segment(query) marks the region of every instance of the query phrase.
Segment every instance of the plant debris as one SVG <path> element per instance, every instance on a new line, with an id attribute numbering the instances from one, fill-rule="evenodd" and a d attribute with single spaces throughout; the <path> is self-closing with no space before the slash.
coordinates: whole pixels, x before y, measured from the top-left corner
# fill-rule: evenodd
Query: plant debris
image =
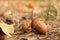
<path id="1" fill-rule="evenodd" d="M 5 23 L 2 23 L 1 21 L 0 26 L 0 27 L 5 34 L 11 37 L 13 37 L 10 35 L 14 33 L 14 29 L 13 25 L 9 25 Z"/>

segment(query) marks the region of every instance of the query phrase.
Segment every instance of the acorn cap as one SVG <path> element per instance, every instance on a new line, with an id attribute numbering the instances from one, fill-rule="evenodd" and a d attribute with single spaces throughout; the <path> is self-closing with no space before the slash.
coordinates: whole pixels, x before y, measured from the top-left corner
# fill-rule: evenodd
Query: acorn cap
<path id="1" fill-rule="evenodd" d="M 31 32 L 32 28 L 31 30 L 31 21 L 24 21 L 22 25 L 22 29 L 26 32 Z"/>

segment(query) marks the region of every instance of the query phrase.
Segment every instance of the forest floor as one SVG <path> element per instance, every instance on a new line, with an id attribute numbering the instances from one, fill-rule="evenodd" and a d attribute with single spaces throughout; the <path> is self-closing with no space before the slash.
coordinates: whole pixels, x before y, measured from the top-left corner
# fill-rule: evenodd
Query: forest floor
<path id="1" fill-rule="evenodd" d="M 59 0 L 53 0 L 53 1 L 52 0 L 35 0 L 35 1 L 33 1 L 34 2 L 34 13 L 36 18 L 37 17 L 37 18 L 44 18 L 46 24 L 47 24 L 47 27 L 48 27 L 48 33 L 46 35 L 41 35 L 39 33 L 36 33 L 36 32 L 24 33 L 24 31 L 22 30 L 22 27 L 21 25 L 23 21 L 26 21 L 23 19 L 23 17 L 26 17 L 26 19 L 30 20 L 30 16 L 31 16 L 31 9 L 28 8 L 27 4 L 28 4 L 29 1 L 28 0 L 0 0 L 0 15 L 3 15 L 4 18 L 14 21 L 15 24 L 15 31 L 14 34 L 12 35 L 12 37 L 10 37 L 5 35 L 4 37 L 3 36 L 0 38 L 0 40 L 60 40 L 60 20 L 59 20 L 59 16 L 58 16 L 59 10 L 60 10 L 59 6 L 60 7 L 60 3 L 59 3 L 60 1 Z M 51 15 L 52 14 L 52 16 L 49 16 L 47 17 L 48 14 L 46 14 L 50 12 L 50 14 L 49 15 Z M 50 6 L 52 11 L 48 11 Z M 47 18 L 48 20 L 46 20 Z M 54 2 L 56 2 L 54 3 Z M 52 11 L 54 11 L 52 12 Z M 58 18 L 57 18 L 58 17 Z"/>

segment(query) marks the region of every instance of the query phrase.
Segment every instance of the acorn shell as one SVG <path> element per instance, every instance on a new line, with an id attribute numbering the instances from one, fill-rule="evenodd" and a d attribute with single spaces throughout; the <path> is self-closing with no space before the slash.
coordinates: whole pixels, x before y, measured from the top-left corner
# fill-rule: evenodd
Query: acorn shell
<path id="1" fill-rule="evenodd" d="M 32 31 L 31 26 L 31 21 L 29 19 L 28 21 L 24 21 L 22 24 L 22 29 L 26 32 L 31 32 Z"/>
<path id="2" fill-rule="evenodd" d="M 32 27 L 37 30 L 40 34 L 46 34 L 47 32 L 47 26 L 44 22 L 44 20 L 43 22 L 40 18 L 36 18 L 38 19 L 33 20 L 33 26 Z"/>

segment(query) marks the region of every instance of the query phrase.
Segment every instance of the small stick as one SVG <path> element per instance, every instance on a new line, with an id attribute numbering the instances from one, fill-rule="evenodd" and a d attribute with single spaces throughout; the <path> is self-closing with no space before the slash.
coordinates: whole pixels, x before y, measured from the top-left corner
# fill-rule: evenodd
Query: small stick
<path id="1" fill-rule="evenodd" d="M 32 7 L 31 19 L 33 20 L 34 19 L 34 15 L 33 11 L 34 11 Z"/>
<path id="2" fill-rule="evenodd" d="M 32 20 L 31 24 L 31 27 L 33 27 L 33 25 L 34 15 L 33 11 L 34 11 L 32 7 L 31 19 Z"/>

